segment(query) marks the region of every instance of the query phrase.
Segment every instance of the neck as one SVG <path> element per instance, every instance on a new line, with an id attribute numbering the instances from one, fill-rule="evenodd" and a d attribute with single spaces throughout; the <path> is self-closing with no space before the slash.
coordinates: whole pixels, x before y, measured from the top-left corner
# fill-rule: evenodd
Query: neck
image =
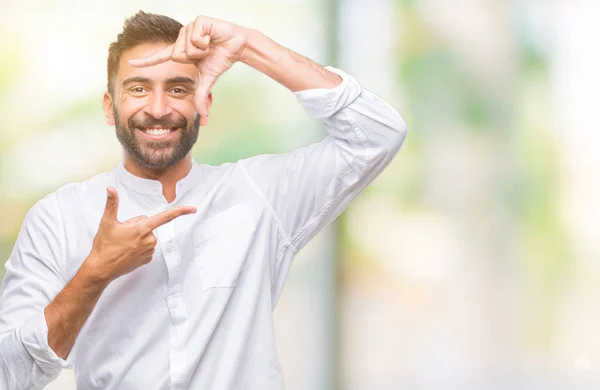
<path id="1" fill-rule="evenodd" d="M 192 163 L 191 153 L 189 153 L 181 160 L 171 167 L 164 169 L 154 169 L 141 165 L 133 160 L 127 153 L 124 153 L 124 166 L 127 171 L 136 176 L 147 179 L 159 181 L 162 185 L 163 191 L 163 195 L 170 204 L 176 198 L 176 183 L 187 176 L 191 169 Z"/>

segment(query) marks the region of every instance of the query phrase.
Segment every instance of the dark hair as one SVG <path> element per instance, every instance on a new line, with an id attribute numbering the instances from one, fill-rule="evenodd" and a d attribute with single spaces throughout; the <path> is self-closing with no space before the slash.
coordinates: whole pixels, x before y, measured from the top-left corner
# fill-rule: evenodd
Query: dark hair
<path id="1" fill-rule="evenodd" d="M 114 92 L 114 79 L 117 73 L 121 56 L 124 51 L 145 43 L 155 44 L 159 43 L 172 44 L 176 42 L 179 32 L 183 25 L 177 21 L 167 16 L 147 13 L 140 10 L 137 14 L 126 19 L 123 26 L 123 31 L 117 36 L 117 40 L 110 44 L 109 48 L 107 64 L 107 89 L 112 96 Z"/>

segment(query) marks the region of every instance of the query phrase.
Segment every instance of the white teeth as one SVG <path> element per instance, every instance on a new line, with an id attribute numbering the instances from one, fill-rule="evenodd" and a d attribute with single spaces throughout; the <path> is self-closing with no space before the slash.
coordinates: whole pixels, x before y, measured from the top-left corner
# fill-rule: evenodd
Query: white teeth
<path id="1" fill-rule="evenodd" d="M 145 133 L 155 136 L 164 136 L 170 133 L 172 131 L 169 129 L 145 129 Z"/>

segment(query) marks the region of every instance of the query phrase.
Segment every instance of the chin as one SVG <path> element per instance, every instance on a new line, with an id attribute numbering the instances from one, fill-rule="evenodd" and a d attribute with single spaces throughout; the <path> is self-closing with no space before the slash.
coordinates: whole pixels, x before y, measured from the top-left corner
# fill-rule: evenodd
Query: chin
<path id="1" fill-rule="evenodd" d="M 172 153 L 166 154 L 149 153 L 145 153 L 139 162 L 139 163 L 148 168 L 158 170 L 163 170 L 175 165 L 180 161 L 173 158 Z"/>

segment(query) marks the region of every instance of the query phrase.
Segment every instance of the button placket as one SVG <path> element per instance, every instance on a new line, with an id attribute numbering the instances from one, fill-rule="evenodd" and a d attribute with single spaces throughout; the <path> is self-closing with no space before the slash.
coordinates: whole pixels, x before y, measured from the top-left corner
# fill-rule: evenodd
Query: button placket
<path id="1" fill-rule="evenodd" d="M 170 340 L 170 372 L 172 385 L 171 389 L 184 389 L 186 385 L 186 377 L 185 364 L 187 325 L 188 315 L 181 292 L 181 284 L 182 278 L 180 264 L 180 252 L 175 239 L 175 226 L 176 220 L 159 228 L 158 233 L 160 246 L 168 272 L 167 285 L 167 294 L 166 301 L 171 319 Z"/>

